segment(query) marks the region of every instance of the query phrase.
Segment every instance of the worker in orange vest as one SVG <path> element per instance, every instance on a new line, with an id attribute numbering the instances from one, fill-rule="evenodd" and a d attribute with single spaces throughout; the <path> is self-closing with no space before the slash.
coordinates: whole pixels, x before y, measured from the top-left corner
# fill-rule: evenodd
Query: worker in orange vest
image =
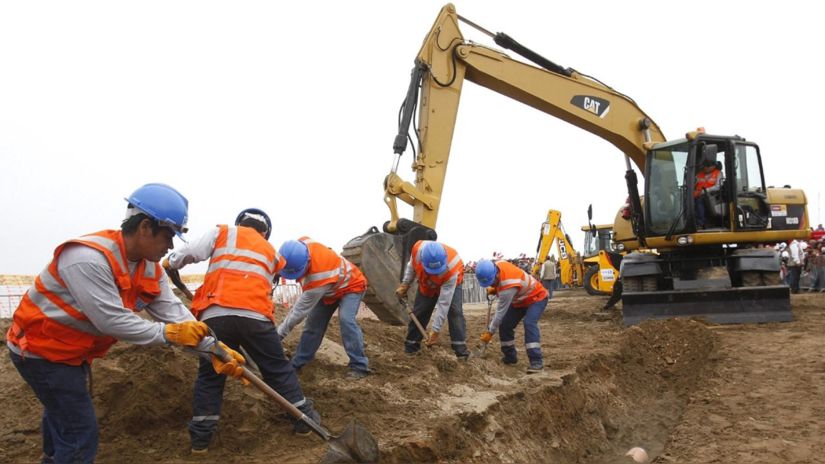
<path id="1" fill-rule="evenodd" d="M 41 431 L 43 437 L 42 462 L 67 463 L 89 463 L 94 462 L 98 446 L 98 427 L 89 389 L 90 363 L 96 358 L 101 358 L 117 340 L 139 345 L 179 345 L 206 351 L 214 342 L 205 324 L 197 321 L 171 290 L 159 262 L 173 245 L 173 236 L 186 232 L 188 201 L 171 186 L 156 183 L 141 186 L 128 197 L 127 214 L 119 230 L 104 230 L 67 241 L 56 248 L 52 261 L 39 275 L 14 312 L 12 324 L 7 333 L 7 344 L 13 364 L 44 406 Z M 143 309 L 154 318 L 166 322 L 154 322 L 137 315 Z"/>
<path id="2" fill-rule="evenodd" d="M 702 164 L 702 170 L 697 174 L 695 186 L 693 194 L 694 199 L 696 224 L 697 228 L 705 228 L 706 213 L 705 209 L 704 196 L 708 194 L 715 194 L 720 190 L 723 177 L 720 169 L 718 169 L 715 162 L 709 159 L 705 159 Z"/>
<path id="3" fill-rule="evenodd" d="M 483 343 L 489 343 L 494 333 L 498 330 L 503 354 L 502 362 L 506 364 L 515 364 L 517 360 L 514 329 L 523 318 L 525 335 L 525 347 L 529 360 L 528 374 L 540 372 L 543 367 L 543 359 L 538 322 L 547 305 L 549 293 L 533 276 L 507 261 L 494 262 L 481 259 L 476 268 L 476 276 L 481 286 L 493 288 L 493 293 L 498 295 L 498 303 L 495 315 L 487 329 L 480 338 Z"/>
<path id="4" fill-rule="evenodd" d="M 321 343 L 333 313 L 338 310 L 342 342 L 349 359 L 349 378 L 356 380 L 366 377 L 370 372 L 364 346 L 363 332 L 355 319 L 367 286 L 367 280 L 359 268 L 326 246 L 307 237 L 303 237 L 298 240 L 290 240 L 283 243 L 278 252 L 286 259 L 286 265 L 281 271 L 281 276 L 299 282 L 303 288 L 301 295 L 278 328 L 278 332 L 283 338 L 298 324 L 306 319 L 301 337 L 291 362 L 297 371 L 313 359 Z"/>
<path id="5" fill-rule="evenodd" d="M 462 288 L 464 265 L 456 250 L 446 245 L 434 241 L 420 240 L 413 245 L 410 259 L 406 267 L 400 286 L 395 290 L 398 298 L 406 298 L 409 287 L 414 278 L 418 278 L 418 289 L 413 306 L 413 313 L 424 328 L 429 322 L 434 310 L 436 314 L 425 344 L 431 346 L 437 343 L 439 333 L 446 319 L 449 323 L 452 350 L 460 360 L 465 360 L 470 356 L 466 344 L 466 324 L 463 312 L 463 293 Z M 410 321 L 405 342 L 405 352 L 409 354 L 417 353 L 420 349 L 420 343 L 424 336 L 415 325 L 414 321 Z"/>
<path id="6" fill-rule="evenodd" d="M 315 422 L 320 423 L 320 415 L 316 412 L 310 399 L 305 398 L 295 372 L 285 355 L 274 322 L 274 311 L 271 295 L 273 281 L 286 262 L 268 241 L 273 224 L 265 212 L 254 207 L 240 212 L 235 221 L 235 226 L 219 225 L 211 229 L 198 240 L 170 254 L 164 264 L 165 269 L 175 271 L 186 265 L 209 259 L 209 265 L 202 285 L 196 290 L 191 309 L 197 319 L 205 322 L 226 345 L 235 350 L 244 349 L 256 364 L 265 382 Z M 192 453 L 204 454 L 218 425 L 222 402 L 222 395 L 226 377 L 216 372 L 208 360 L 201 359 L 193 397 L 193 416 L 189 424 Z M 312 431 L 304 422 L 293 420 L 293 431 L 298 434 L 308 434 Z M 242 369 L 227 374 L 237 377 L 242 374 Z"/>

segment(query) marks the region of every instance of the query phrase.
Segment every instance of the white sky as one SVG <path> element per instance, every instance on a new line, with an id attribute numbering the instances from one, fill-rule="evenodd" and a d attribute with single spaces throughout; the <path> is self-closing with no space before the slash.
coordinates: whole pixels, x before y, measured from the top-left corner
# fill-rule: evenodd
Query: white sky
<path id="1" fill-rule="evenodd" d="M 89 232 L 119 226 L 129 193 L 146 182 L 165 182 L 179 189 L 190 201 L 190 237 L 195 238 L 214 224 L 232 222 L 240 209 L 254 206 L 268 211 L 275 221 L 274 244 L 306 234 L 339 250 L 349 239 L 390 218 L 382 199 L 382 180 L 390 168 L 398 108 L 406 90 L 414 57 L 444 1 L 318 1 L 310 2 L 109 1 L 89 2 L 0 2 L 0 240 L 0 274 L 39 273 L 61 241 Z M 825 3 L 809 1 L 575 2 L 496 1 L 457 2 L 457 12 L 492 31 L 505 32 L 552 61 L 594 76 L 635 99 L 672 140 L 701 125 L 713 134 L 737 134 L 761 144 L 767 184 L 805 188 L 812 223 L 822 222 L 825 114 Z M 490 256 L 493 251 L 534 254 L 540 225 L 548 208 L 559 209 L 576 246 L 581 247 L 587 204 L 593 203 L 596 223 L 609 223 L 626 196 L 623 156 L 615 147 L 580 129 L 468 82 L 464 87 L 437 231 L 442 241 L 458 249 L 466 261 Z M 466 38 L 493 46 L 492 40 L 463 25 Z M 412 181 L 410 149 L 399 172 Z"/>

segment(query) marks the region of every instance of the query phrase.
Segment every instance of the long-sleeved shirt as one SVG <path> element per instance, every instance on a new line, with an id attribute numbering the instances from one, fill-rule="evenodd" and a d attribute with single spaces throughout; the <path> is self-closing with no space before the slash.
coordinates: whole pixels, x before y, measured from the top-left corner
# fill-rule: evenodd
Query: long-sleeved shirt
<path id="1" fill-rule="evenodd" d="M 174 251 L 168 256 L 169 264 L 172 269 L 180 269 L 186 265 L 200 262 L 211 259 L 220 230 L 218 226 L 207 232 L 199 238 L 178 250 Z M 251 310 L 240 308 L 229 308 L 215 304 L 208 308 L 200 314 L 200 320 L 205 320 L 216 317 L 225 316 L 237 316 L 266 321 L 270 321 L 267 317 L 260 313 Z"/>
<path id="2" fill-rule="evenodd" d="M 488 330 L 491 334 L 495 334 L 504 317 L 518 291 L 518 288 L 514 287 L 503 290 L 498 293 L 498 301 L 495 314 L 489 325 Z"/>
<path id="3" fill-rule="evenodd" d="M 144 310 L 156 321 L 146 320 L 124 306 L 109 263 L 103 253 L 90 247 L 75 244 L 67 246 L 59 256 L 57 267 L 60 276 L 72 296 L 83 313 L 100 332 L 131 344 L 149 346 L 166 344 L 165 335 L 165 323 L 175 323 L 194 320 L 193 315 L 172 292 L 165 275 L 161 276 L 159 284 L 161 292 L 150 304 L 135 309 Z M 139 262 L 128 261 L 129 274 L 134 274 Z M 197 348 L 202 349 L 214 342 L 208 337 Z M 22 354 L 15 346 L 9 343 L 9 347 L 18 354 Z M 26 357 L 39 357 L 26 351 Z"/>
<path id="4" fill-rule="evenodd" d="M 439 290 L 439 295 L 435 307 L 434 315 L 431 328 L 433 332 L 439 332 L 447 318 L 450 306 L 457 287 L 458 274 L 456 274 L 442 284 Z M 412 285 L 415 275 L 411 259 L 407 264 L 402 281 L 405 285 Z"/>
<path id="5" fill-rule="evenodd" d="M 301 323 L 308 315 L 310 311 L 314 308 L 327 292 L 332 290 L 334 283 L 331 283 L 324 286 L 318 287 L 302 293 L 285 318 L 277 329 L 278 333 L 282 338 L 286 337 L 291 330 L 297 325 Z"/>

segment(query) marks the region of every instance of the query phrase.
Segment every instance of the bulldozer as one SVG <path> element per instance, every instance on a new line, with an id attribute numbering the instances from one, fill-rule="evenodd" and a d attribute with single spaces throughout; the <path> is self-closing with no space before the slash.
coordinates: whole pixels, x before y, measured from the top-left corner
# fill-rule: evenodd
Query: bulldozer
<path id="1" fill-rule="evenodd" d="M 789 289 L 779 281 L 780 262 L 774 250 L 757 245 L 807 238 L 810 229 L 805 193 L 800 189 L 766 187 L 760 148 L 756 143 L 739 136 L 711 135 L 702 130 L 687 131 L 682 138 L 667 140 L 657 123 L 641 109 L 633 99 L 592 76 L 551 61 L 503 33 L 494 33 L 457 13 L 452 3 L 442 8 L 416 56 L 405 98 L 399 113 L 398 130 L 393 143 L 394 158 L 384 182 L 384 199 L 391 215 L 380 230 L 375 226 L 345 245 L 344 255 L 362 268 L 370 282 L 364 301 L 381 320 L 404 324 L 407 315 L 393 293 L 412 246 L 419 239 L 437 239 L 436 226 L 462 87 L 467 80 L 569 123 L 612 143 L 624 157 L 628 200 L 613 222 L 613 239 L 619 252 L 627 253 L 620 262 L 619 278 L 623 282 L 622 311 L 624 324 L 635 324 L 648 319 L 676 317 L 702 317 L 713 323 L 750 323 L 792 320 Z M 720 164 L 723 175 L 718 193 L 694 197 L 694 183 L 705 159 Z M 403 180 L 397 169 L 410 141 L 417 145 L 411 166 L 415 182 Z M 471 27 L 490 37 L 498 48 L 466 40 L 459 25 Z M 400 218 L 397 206 L 398 200 L 413 206 L 413 219 Z M 704 224 L 697 220 L 700 204 L 708 216 Z M 641 192 L 634 166 L 644 175 Z M 511 57 L 500 49 L 508 50 L 525 61 Z M 656 253 L 639 252 L 639 248 L 656 249 Z M 411 133 L 412 121 L 417 115 L 419 121 Z"/>

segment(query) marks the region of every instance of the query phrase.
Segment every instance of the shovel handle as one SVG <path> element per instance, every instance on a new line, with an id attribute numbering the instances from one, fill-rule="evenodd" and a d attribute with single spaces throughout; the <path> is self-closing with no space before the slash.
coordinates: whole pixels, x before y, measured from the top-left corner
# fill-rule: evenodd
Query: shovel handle
<path id="1" fill-rule="evenodd" d="M 332 434 L 320 425 L 307 416 L 248 369 L 242 367 L 242 377 L 272 399 L 283 409 L 295 418 L 302 421 L 306 424 L 318 435 L 327 442 L 333 438 Z M 216 338 L 216 343 L 213 345 L 212 354 L 225 362 L 230 362 L 233 358 L 218 344 Z"/>
<path id="2" fill-rule="evenodd" d="M 415 315 L 412 309 L 407 307 L 407 303 L 407 300 L 404 298 L 399 298 L 399 301 L 407 308 L 407 312 L 410 318 L 414 323 L 418 329 L 422 336 L 425 341 L 428 337 L 426 330 Z"/>

